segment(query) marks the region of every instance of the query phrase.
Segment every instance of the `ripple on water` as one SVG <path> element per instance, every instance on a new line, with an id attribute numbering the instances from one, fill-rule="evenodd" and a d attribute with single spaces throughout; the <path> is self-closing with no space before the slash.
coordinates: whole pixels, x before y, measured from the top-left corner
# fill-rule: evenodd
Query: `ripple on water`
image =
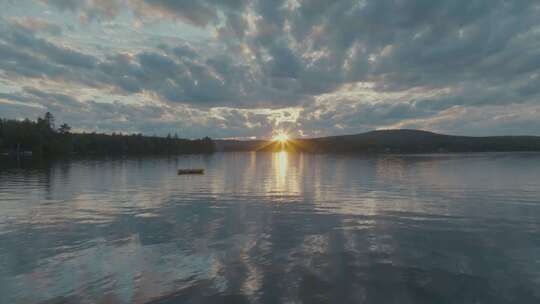
<path id="1" fill-rule="evenodd" d="M 209 303 L 228 301 L 236 303 L 448 303 L 540 303 L 540 169 L 540 154 L 518 154 L 432 155 L 369 157 L 257 153 L 218 153 L 208 157 L 190 156 L 167 159 L 111 160 L 76 160 L 0 170 L 0 303 L 46 303 L 50 302 L 99 303 Z M 183 177 L 176 176 L 176 169 L 195 164 L 207 170 L 207 175 Z"/>

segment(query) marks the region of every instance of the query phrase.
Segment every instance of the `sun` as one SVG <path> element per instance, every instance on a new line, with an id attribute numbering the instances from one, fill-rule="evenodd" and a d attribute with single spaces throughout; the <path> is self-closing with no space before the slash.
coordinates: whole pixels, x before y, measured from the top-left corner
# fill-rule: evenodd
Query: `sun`
<path id="1" fill-rule="evenodd" d="M 273 136 L 272 140 L 276 142 L 283 143 L 287 143 L 285 142 L 289 141 L 289 137 L 288 134 L 284 133 L 280 132 L 282 133 L 279 133 L 274 136 Z"/>

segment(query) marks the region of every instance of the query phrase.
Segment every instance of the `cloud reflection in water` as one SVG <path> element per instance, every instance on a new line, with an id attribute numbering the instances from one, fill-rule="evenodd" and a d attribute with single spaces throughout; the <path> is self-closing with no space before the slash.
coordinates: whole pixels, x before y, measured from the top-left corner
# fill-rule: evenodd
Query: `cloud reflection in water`
<path id="1" fill-rule="evenodd" d="M 131 303 L 212 303 L 221 301 L 233 303 L 320 302 L 370 302 L 433 303 L 455 299 L 465 303 L 475 300 L 486 303 L 533 302 L 540 298 L 536 286 L 540 271 L 537 261 L 540 235 L 539 217 L 540 173 L 535 169 L 540 163 L 539 155 L 421 156 L 364 157 L 312 155 L 282 152 L 217 154 L 207 157 L 192 156 L 167 159 L 85 160 L 52 163 L 24 168 L 9 168 L 0 170 L 0 302 L 38 303 L 50 300 L 62 302 Z M 174 170 L 194 163 L 206 167 L 207 175 L 177 177 Z M 507 274 L 520 279 L 508 282 Z"/>

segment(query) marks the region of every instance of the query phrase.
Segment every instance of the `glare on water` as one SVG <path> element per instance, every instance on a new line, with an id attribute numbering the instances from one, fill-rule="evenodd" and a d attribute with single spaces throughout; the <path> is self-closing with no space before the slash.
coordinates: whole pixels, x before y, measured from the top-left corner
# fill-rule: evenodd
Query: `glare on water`
<path id="1" fill-rule="evenodd" d="M 276 182 L 278 186 L 278 190 L 282 192 L 286 189 L 287 176 L 288 162 L 288 152 L 284 151 L 281 151 L 273 154 L 273 164 L 275 175 Z"/>

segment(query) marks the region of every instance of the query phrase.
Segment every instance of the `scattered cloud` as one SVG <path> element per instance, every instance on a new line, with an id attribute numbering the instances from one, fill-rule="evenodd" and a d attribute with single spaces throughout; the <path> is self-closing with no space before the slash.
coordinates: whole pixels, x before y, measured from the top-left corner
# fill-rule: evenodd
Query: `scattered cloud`
<path id="1" fill-rule="evenodd" d="M 140 0 L 22 0 L 8 2 L 0 17 L 0 90 L 3 110 L 12 118 L 53 108 L 61 120 L 73 118 L 74 127 L 89 130 L 137 131 L 160 134 L 174 130 L 195 136 L 233 137 L 238 136 L 269 136 L 274 128 L 286 128 L 309 136 L 358 132 L 387 127 L 413 127 L 464 134 L 503 134 L 507 133 L 540 134 L 540 127 L 532 121 L 538 117 L 540 59 L 540 5 L 534 0 L 513 1 L 493 0 L 464 1 L 358 0 L 325 1 L 315 0 L 291 1 L 204 0 L 198 1 Z M 93 125 L 76 118 L 78 105 L 81 113 L 93 117 Z M 23 111 L 21 104 L 40 104 Z M 109 116 L 115 112 L 122 120 Z M 470 117 L 471 122 L 463 122 L 464 117 Z M 502 111 L 513 115 L 501 116 Z M 492 117 L 504 117 L 496 121 Z"/>

